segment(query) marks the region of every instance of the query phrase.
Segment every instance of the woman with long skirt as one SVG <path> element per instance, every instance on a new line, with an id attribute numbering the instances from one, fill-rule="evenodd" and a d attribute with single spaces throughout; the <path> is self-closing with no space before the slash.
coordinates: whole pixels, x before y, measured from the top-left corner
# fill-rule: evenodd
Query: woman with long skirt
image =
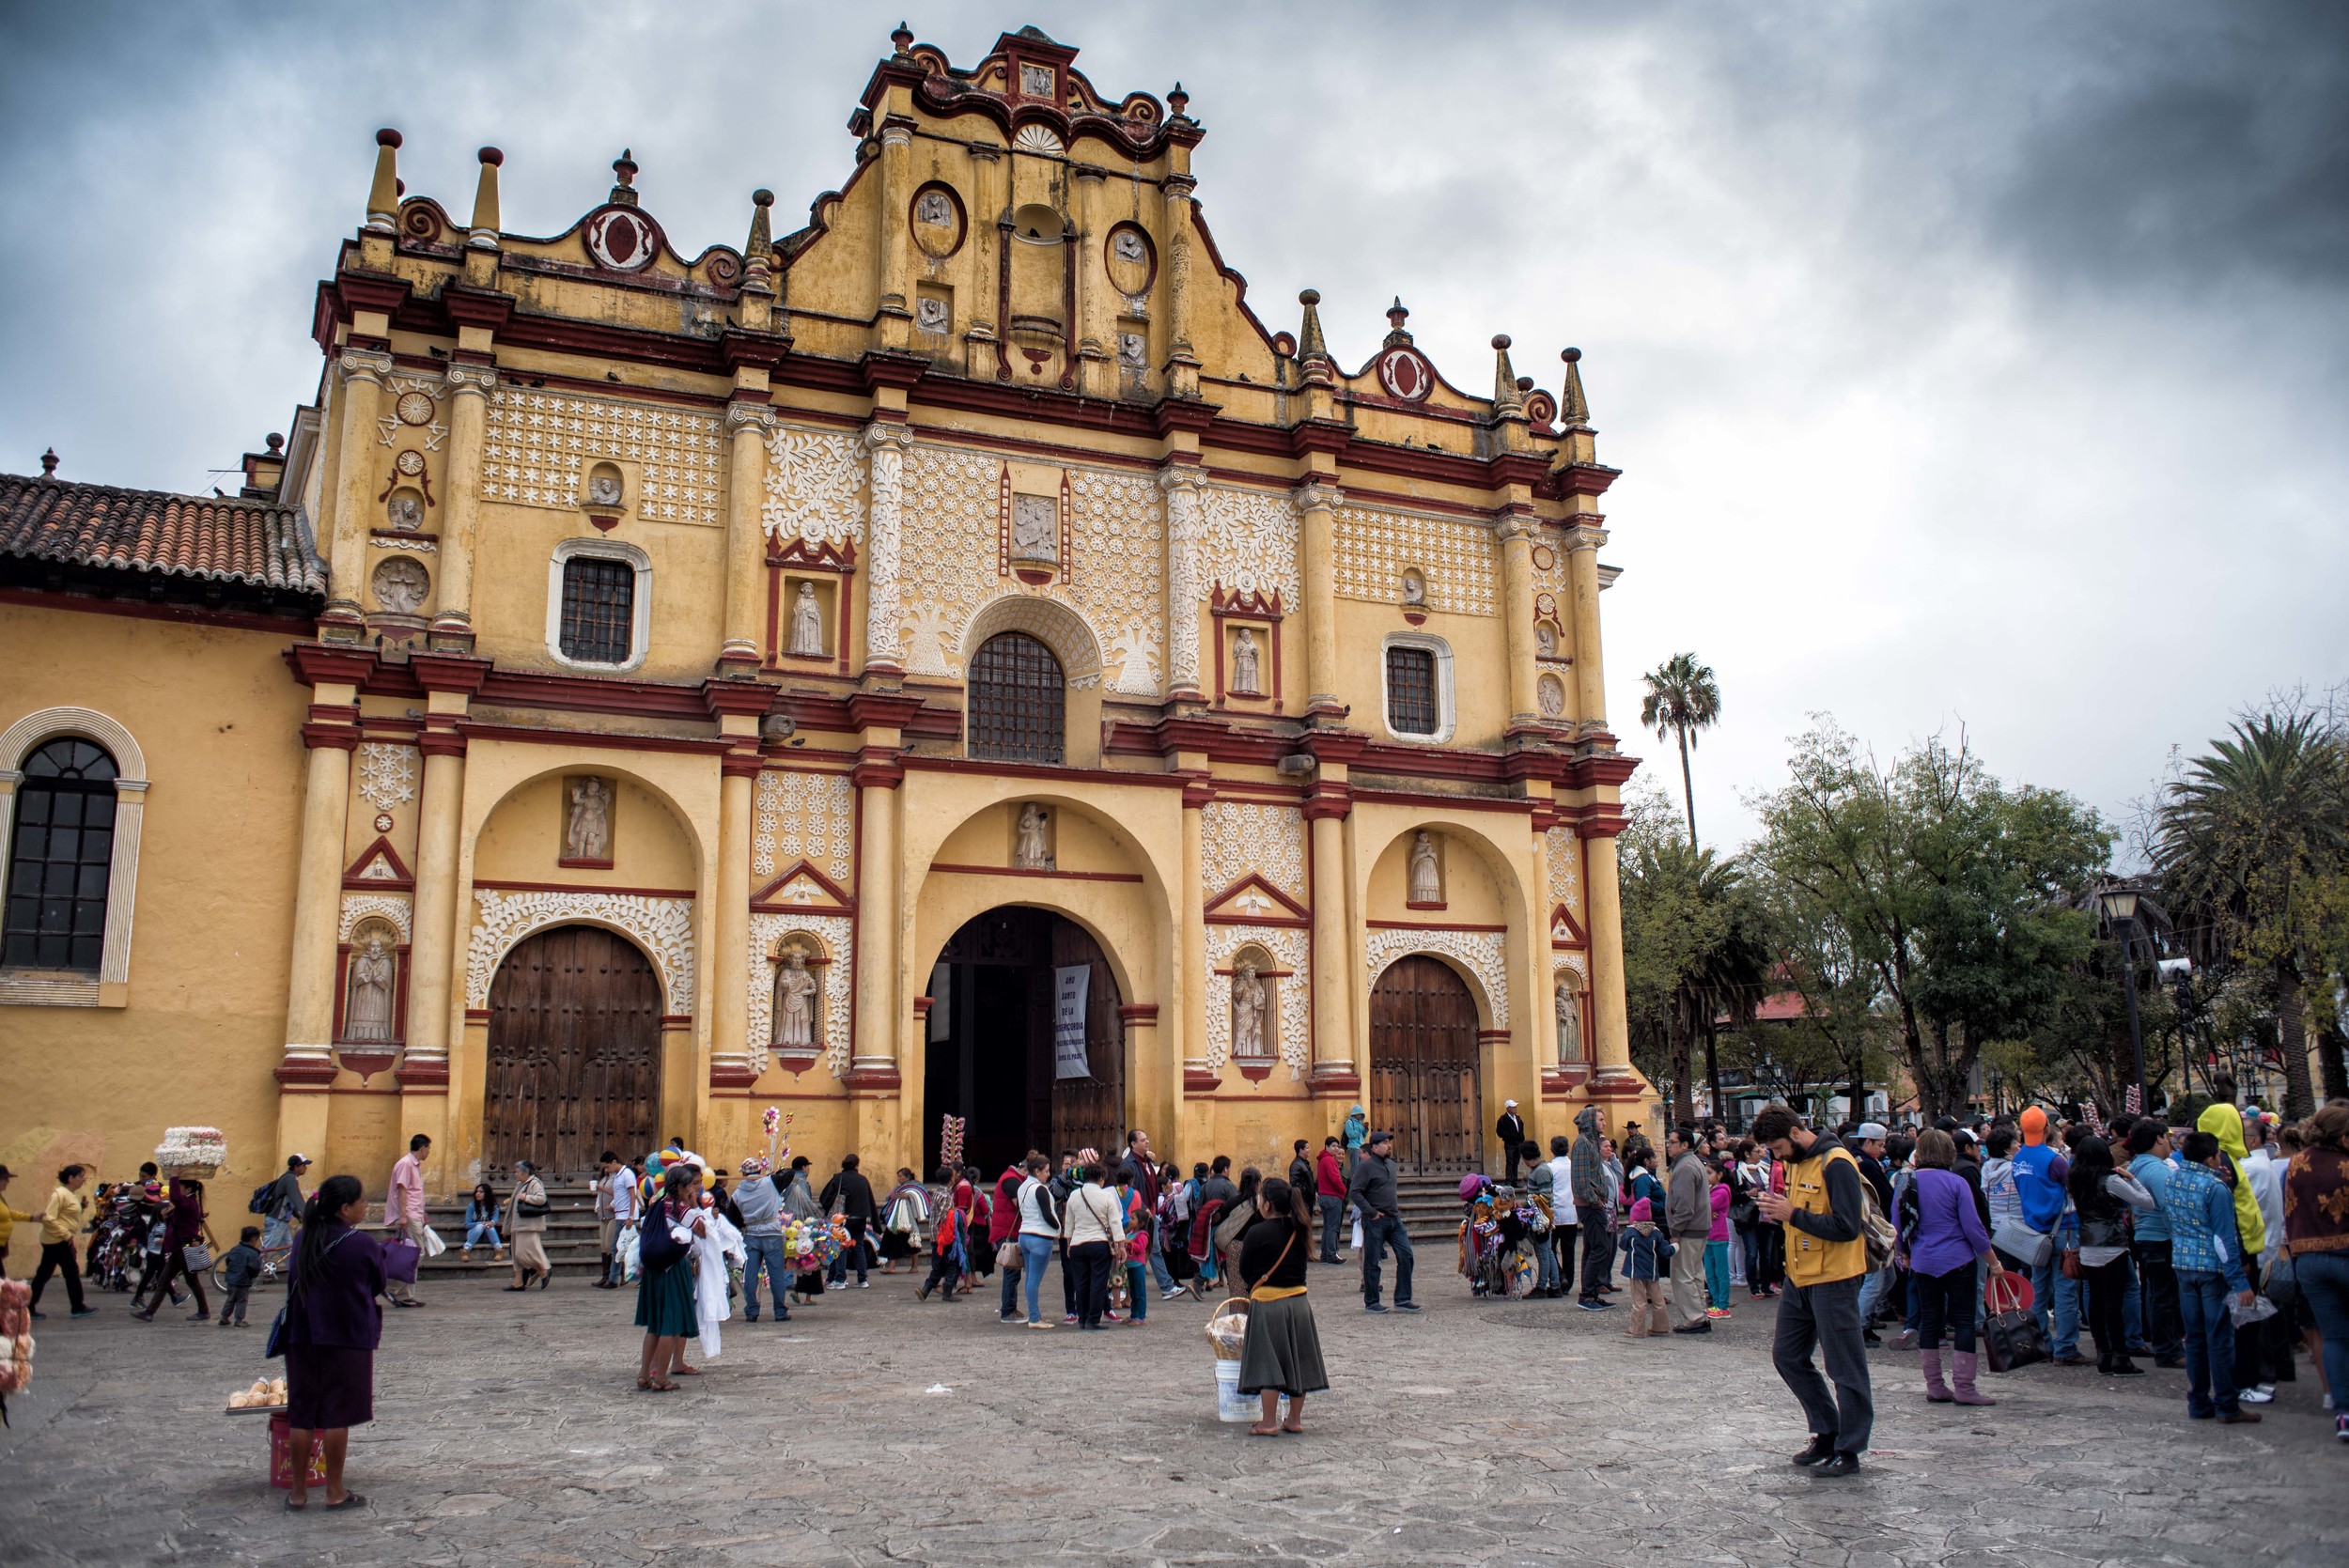
<path id="1" fill-rule="evenodd" d="M 291 1512 L 305 1509 L 313 1444 L 323 1446 L 327 1511 L 358 1507 L 366 1500 L 344 1484 L 344 1465 L 350 1428 L 372 1421 L 372 1358 L 381 1339 L 381 1311 L 377 1299 L 386 1289 L 383 1252 L 374 1237 L 356 1228 L 366 1219 L 367 1205 L 359 1178 L 340 1173 L 325 1180 L 307 1202 L 295 1250 L 286 1314 L 285 1344 L 292 1481 L 284 1506 Z"/>
<path id="2" fill-rule="evenodd" d="M 683 1340 L 699 1332 L 692 1238 L 706 1234 L 706 1221 L 693 1195 L 696 1168 L 676 1163 L 665 1172 L 662 1188 L 640 1228 L 640 1281 L 635 1325 L 645 1329 L 637 1388 L 647 1392 L 674 1391 L 678 1386 L 669 1375 L 672 1371 L 692 1374 L 698 1371 L 683 1364 Z"/>
<path id="3" fill-rule="evenodd" d="M 1312 1222 L 1302 1195 L 1277 1176 L 1261 1184 L 1253 1206 L 1257 1217 L 1239 1238 L 1236 1281 L 1245 1286 L 1251 1303 L 1240 1367 L 1239 1392 L 1262 1396 L 1261 1420 L 1248 1429 L 1252 1436 L 1302 1433 L 1301 1418 L 1306 1397 L 1329 1387 L 1306 1285 L 1307 1265 L 1314 1249 Z M 1279 1400 L 1284 1393 L 1290 1402 L 1286 1422 L 1279 1421 Z"/>

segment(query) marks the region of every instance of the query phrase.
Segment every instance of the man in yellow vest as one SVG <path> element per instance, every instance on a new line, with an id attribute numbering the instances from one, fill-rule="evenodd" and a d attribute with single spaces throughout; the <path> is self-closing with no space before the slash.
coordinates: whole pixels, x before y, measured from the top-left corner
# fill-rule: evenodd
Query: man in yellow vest
<path id="1" fill-rule="evenodd" d="M 1784 1226 L 1786 1288 L 1781 1296 L 1773 1350 L 1774 1366 L 1804 1407 L 1812 1439 L 1792 1461 L 1819 1478 L 1856 1474 L 1872 1429 L 1873 1406 L 1859 1296 L 1867 1267 L 1862 1175 L 1853 1156 L 1839 1144 L 1802 1126 L 1789 1110 L 1773 1104 L 1757 1115 L 1750 1133 L 1786 1170 L 1785 1186 L 1757 1198 L 1763 1218 Z M 1814 1344 L 1822 1349 L 1831 1389 L 1812 1360 Z"/>

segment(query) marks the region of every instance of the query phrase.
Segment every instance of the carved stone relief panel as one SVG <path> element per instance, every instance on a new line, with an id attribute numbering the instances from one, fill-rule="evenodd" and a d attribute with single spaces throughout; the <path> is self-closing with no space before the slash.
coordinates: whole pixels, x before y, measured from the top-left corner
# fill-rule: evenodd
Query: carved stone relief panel
<path id="1" fill-rule="evenodd" d="M 1480 615 L 1494 614 L 1498 571 L 1493 529 L 1480 521 L 1343 505 L 1335 513 L 1335 592 L 1344 597 L 1393 603 L 1408 570 L 1422 573 L 1424 604 L 1433 611 Z"/>
<path id="2" fill-rule="evenodd" d="M 484 498 L 525 505 L 565 508 L 577 507 L 583 494 L 583 474 L 599 457 L 636 465 L 641 477 L 638 515 L 648 520 L 715 525 L 723 521 L 724 474 L 723 420 L 719 415 L 664 404 L 499 385 L 490 393 L 482 482 Z"/>

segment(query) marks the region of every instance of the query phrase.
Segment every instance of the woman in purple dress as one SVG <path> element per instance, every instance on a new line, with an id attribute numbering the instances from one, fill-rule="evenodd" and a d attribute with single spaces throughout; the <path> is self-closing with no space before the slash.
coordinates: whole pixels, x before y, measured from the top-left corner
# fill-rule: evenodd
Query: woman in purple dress
<path id="1" fill-rule="evenodd" d="M 372 1358 L 381 1338 L 381 1310 L 376 1299 L 387 1284 L 381 1244 L 356 1228 L 366 1219 L 367 1206 L 359 1178 L 342 1173 L 325 1181 L 308 1202 L 297 1247 L 286 1315 L 285 1335 L 292 1479 L 285 1508 L 304 1509 L 314 1437 L 324 1449 L 328 1510 L 355 1508 L 366 1500 L 344 1485 L 343 1469 L 350 1427 L 372 1421 Z"/>

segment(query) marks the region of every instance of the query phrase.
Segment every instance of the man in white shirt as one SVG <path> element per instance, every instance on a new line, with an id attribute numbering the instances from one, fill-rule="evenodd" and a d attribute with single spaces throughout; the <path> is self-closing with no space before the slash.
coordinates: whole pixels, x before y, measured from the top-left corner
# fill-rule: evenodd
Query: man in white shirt
<path id="1" fill-rule="evenodd" d="M 597 1205 L 601 1233 L 602 1274 L 595 1288 L 616 1289 L 622 1281 L 621 1238 L 637 1224 L 639 1201 L 635 1176 L 614 1151 L 607 1150 L 600 1156 Z"/>
<path id="2" fill-rule="evenodd" d="M 1576 1248 L 1579 1232 L 1579 1217 L 1572 1194 L 1570 1152 L 1571 1141 L 1564 1135 L 1555 1135 L 1549 1141 L 1552 1158 L 1548 1162 L 1552 1172 L 1552 1228 L 1550 1238 L 1558 1262 L 1557 1281 L 1548 1294 L 1555 1298 L 1566 1295 L 1574 1280 Z"/>
<path id="3" fill-rule="evenodd" d="M 2279 1153 L 2274 1129 L 2263 1121 L 2246 1117 L 2243 1125 L 2247 1154 L 2240 1170 L 2249 1183 L 2265 1228 L 2267 1245 L 2260 1256 L 2263 1265 L 2272 1264 L 2284 1239 L 2283 1185 L 2288 1162 L 2277 1157 Z"/>

